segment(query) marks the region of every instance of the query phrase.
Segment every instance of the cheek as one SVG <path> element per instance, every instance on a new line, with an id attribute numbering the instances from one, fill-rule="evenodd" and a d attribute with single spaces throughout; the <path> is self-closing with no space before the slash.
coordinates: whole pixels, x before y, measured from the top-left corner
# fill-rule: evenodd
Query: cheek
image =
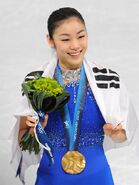
<path id="1" fill-rule="evenodd" d="M 83 48 L 87 48 L 88 44 L 88 40 L 87 39 L 83 39 L 80 43 L 80 44 Z"/>
<path id="2" fill-rule="evenodd" d="M 85 44 L 85 48 L 87 51 L 88 46 L 88 42 L 86 40 Z"/>
<path id="3" fill-rule="evenodd" d="M 87 48 L 88 45 L 88 41 L 89 40 L 85 39 L 84 43 Z"/>
<path id="4" fill-rule="evenodd" d="M 56 47 L 56 51 L 59 58 L 61 58 L 65 57 L 65 56 L 67 53 L 67 49 L 64 48 L 66 47 L 60 46 L 59 45 L 57 49 Z"/>
<path id="5" fill-rule="evenodd" d="M 86 51 L 88 46 L 87 43 L 88 42 L 83 42 L 81 46 L 82 48 L 82 50 L 83 48 L 85 52 Z"/>
<path id="6" fill-rule="evenodd" d="M 63 53 L 68 52 L 68 48 L 69 48 L 67 44 L 62 44 L 57 47 L 59 52 L 59 53 Z"/>

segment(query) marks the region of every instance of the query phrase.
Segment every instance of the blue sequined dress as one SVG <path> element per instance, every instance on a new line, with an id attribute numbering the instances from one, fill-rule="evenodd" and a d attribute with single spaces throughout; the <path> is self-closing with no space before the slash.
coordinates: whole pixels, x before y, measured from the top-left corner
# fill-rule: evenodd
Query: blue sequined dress
<path id="1" fill-rule="evenodd" d="M 61 116 L 61 112 L 54 112 L 49 114 L 49 119 L 45 130 L 50 140 L 52 145 L 52 149 L 54 157 L 54 165 L 49 167 L 49 161 L 47 156 L 44 151 L 37 173 L 37 177 L 35 185 L 114 185 L 114 184 L 110 168 L 108 163 L 103 149 L 103 145 L 104 133 L 102 128 L 105 122 L 95 100 L 91 90 L 89 86 L 87 86 L 85 102 L 83 111 L 82 116 L 80 133 L 78 141 L 78 151 L 84 155 L 86 159 L 86 166 L 83 172 L 79 174 L 74 175 L 68 174 L 64 172 L 61 166 L 61 160 L 63 156 L 68 150 L 66 146 L 66 140 L 64 126 L 62 122 Z M 73 82 L 75 83 L 71 83 L 66 86 L 66 90 L 70 92 L 71 97 L 68 103 L 69 110 L 71 118 L 73 118 L 75 103 L 76 98 L 75 96 L 78 90 L 79 85 L 78 81 Z"/>

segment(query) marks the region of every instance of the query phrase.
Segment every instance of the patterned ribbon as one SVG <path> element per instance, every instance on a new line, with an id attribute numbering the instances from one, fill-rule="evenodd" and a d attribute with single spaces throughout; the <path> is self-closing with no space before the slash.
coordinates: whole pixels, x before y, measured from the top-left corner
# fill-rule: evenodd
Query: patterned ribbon
<path id="1" fill-rule="evenodd" d="M 38 111 L 39 120 L 34 129 L 34 131 L 36 139 L 40 145 L 44 148 L 47 155 L 49 159 L 49 163 L 50 161 L 49 165 L 51 166 L 54 162 L 53 154 L 52 153 L 51 148 L 51 144 L 48 137 L 47 136 L 47 135 L 43 127 L 42 128 L 42 124 L 41 124 L 44 119 L 45 119 L 45 115 L 42 111 Z"/>
<path id="2" fill-rule="evenodd" d="M 77 96 L 77 101 L 75 107 L 73 122 L 71 120 L 69 111 L 67 103 L 64 107 L 63 118 L 63 120 L 66 133 L 67 142 L 67 146 L 69 150 L 75 150 L 77 149 L 77 145 L 78 141 L 79 133 L 81 125 L 81 116 L 83 108 L 85 98 L 87 83 L 84 67 L 84 66 L 82 63 L 81 70 L 80 79 L 78 91 Z M 61 85 L 63 85 L 62 74 L 59 65 L 57 65 L 56 70 L 58 81 Z"/>

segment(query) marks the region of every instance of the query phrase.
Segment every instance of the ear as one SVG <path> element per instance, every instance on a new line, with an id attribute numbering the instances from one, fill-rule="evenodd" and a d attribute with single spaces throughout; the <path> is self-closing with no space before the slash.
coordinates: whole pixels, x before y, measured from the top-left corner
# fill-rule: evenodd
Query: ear
<path id="1" fill-rule="evenodd" d="M 50 37 L 47 33 L 46 38 L 49 46 L 53 48 L 55 47 L 54 42 L 52 38 L 50 38 Z"/>

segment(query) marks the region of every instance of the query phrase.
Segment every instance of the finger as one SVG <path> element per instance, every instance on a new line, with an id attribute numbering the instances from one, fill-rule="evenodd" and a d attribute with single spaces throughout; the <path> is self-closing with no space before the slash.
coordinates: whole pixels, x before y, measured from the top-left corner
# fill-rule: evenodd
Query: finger
<path id="1" fill-rule="evenodd" d="M 42 122 L 42 126 L 45 127 L 47 123 L 48 119 L 48 113 L 47 115 L 46 113 L 45 118 Z"/>
<path id="2" fill-rule="evenodd" d="M 104 124 L 103 128 L 106 129 L 112 129 L 112 125 L 108 123 L 107 123 L 105 124 Z"/>
<path id="3" fill-rule="evenodd" d="M 104 133 L 108 136 L 110 137 L 112 134 L 113 129 L 112 124 L 106 123 L 103 127 Z"/>
<path id="4" fill-rule="evenodd" d="M 36 123 L 36 119 L 31 116 L 27 116 L 27 121 L 29 121 L 33 123 Z"/>
<path id="5" fill-rule="evenodd" d="M 122 130 L 123 128 L 121 124 L 119 124 L 113 129 L 116 130 Z"/>
<path id="6" fill-rule="evenodd" d="M 30 128 L 29 131 L 29 132 L 33 137 L 34 135 L 34 128 Z"/>
<path id="7" fill-rule="evenodd" d="M 125 141 L 127 138 L 125 130 L 124 129 L 122 130 L 116 130 L 116 131 L 112 133 L 111 137 L 114 141 L 118 142 Z"/>
<path id="8" fill-rule="evenodd" d="M 112 131 L 113 130 L 108 129 L 104 129 L 104 133 L 109 136 L 111 135 Z"/>
<path id="9" fill-rule="evenodd" d="M 27 120 L 26 123 L 26 125 L 30 127 L 34 127 L 35 125 L 35 123 L 33 123 Z"/>
<path id="10" fill-rule="evenodd" d="M 111 136 L 112 132 L 110 131 L 104 131 L 104 132 L 107 136 Z"/>
<path id="11" fill-rule="evenodd" d="M 48 119 L 48 114 L 46 114 L 45 117 L 45 121 L 49 120 Z"/>

